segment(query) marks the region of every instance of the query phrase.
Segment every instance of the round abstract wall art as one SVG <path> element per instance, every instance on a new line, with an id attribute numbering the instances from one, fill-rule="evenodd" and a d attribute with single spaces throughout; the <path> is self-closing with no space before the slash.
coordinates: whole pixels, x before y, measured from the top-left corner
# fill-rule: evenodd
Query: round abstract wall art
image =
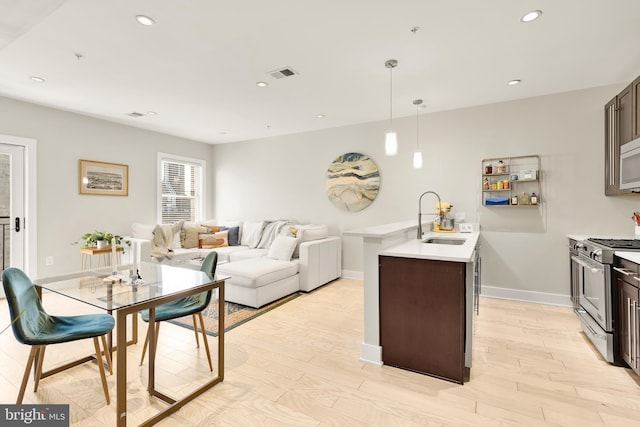
<path id="1" fill-rule="evenodd" d="M 348 211 L 354 212 L 362 210 L 369 206 L 378 195 L 380 184 L 380 177 L 378 168 L 376 164 L 369 156 L 359 153 L 347 153 L 340 156 L 332 162 L 327 172 L 326 189 L 327 194 L 332 203 L 339 208 Z"/>

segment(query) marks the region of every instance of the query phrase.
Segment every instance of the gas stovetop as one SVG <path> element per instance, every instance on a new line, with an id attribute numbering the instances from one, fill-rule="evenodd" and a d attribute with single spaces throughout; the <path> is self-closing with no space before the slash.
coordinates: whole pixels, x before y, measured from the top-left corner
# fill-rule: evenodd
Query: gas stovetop
<path id="1" fill-rule="evenodd" d="M 589 241 L 600 245 L 609 248 L 617 250 L 627 250 L 634 251 L 640 250 L 640 240 L 632 239 L 610 239 L 592 238 L 588 238 Z"/>

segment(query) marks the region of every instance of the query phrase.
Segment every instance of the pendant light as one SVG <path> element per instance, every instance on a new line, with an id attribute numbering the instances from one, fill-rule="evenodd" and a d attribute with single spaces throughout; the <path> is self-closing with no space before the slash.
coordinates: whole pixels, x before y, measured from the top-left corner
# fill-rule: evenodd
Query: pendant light
<path id="1" fill-rule="evenodd" d="M 397 135 L 393 128 L 393 113 L 392 104 L 393 98 L 392 73 L 393 69 L 397 66 L 398 62 L 394 59 L 390 59 L 385 62 L 385 67 L 390 70 L 390 121 L 389 130 L 386 131 L 385 136 L 385 155 L 392 156 L 397 154 L 398 147 L 397 140 Z"/>
<path id="2" fill-rule="evenodd" d="M 421 150 L 420 152 L 419 139 L 419 110 L 421 105 L 423 101 L 421 99 L 413 100 L 413 103 L 416 107 L 416 150 L 413 155 L 413 167 L 416 169 L 421 169 L 423 165 L 423 158 Z"/>

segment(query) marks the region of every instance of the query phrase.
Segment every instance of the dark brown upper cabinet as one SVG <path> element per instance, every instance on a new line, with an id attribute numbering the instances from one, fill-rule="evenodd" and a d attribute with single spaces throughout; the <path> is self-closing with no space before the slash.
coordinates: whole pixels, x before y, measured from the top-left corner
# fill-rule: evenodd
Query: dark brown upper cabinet
<path id="1" fill-rule="evenodd" d="M 615 97 L 604 106 L 604 113 L 605 153 L 604 157 L 605 161 L 604 173 L 605 183 L 605 196 L 620 196 L 639 195 L 628 189 L 620 189 L 620 150 L 622 145 L 640 137 L 640 77 L 638 77 Z"/>
<path id="2" fill-rule="evenodd" d="M 605 105 L 604 129 L 605 131 L 605 195 L 612 196 L 618 194 L 620 177 L 619 170 L 619 158 L 620 148 L 617 127 L 616 111 L 617 109 L 617 97 L 615 97 Z"/>
<path id="3" fill-rule="evenodd" d="M 634 119 L 633 108 L 633 97 L 632 84 L 629 84 L 617 97 L 618 124 L 619 136 L 619 145 L 622 145 L 633 140 Z"/>
<path id="4" fill-rule="evenodd" d="M 632 101 L 633 109 L 632 107 L 633 125 L 633 139 L 640 138 L 640 76 L 632 83 Z"/>

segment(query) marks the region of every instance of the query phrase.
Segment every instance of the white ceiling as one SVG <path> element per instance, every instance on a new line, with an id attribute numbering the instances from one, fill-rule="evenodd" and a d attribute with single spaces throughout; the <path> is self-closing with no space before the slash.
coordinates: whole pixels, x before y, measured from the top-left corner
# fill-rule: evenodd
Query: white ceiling
<path id="1" fill-rule="evenodd" d="M 224 143 L 388 119 L 390 74 L 383 62 L 396 58 L 400 64 L 393 71 L 393 117 L 415 115 L 414 98 L 423 99 L 429 113 L 630 81 L 640 73 L 640 0 L 315 0 L 134 0 L 0 0 L 0 95 L 15 98 L 208 143 Z M 282 67 L 291 67 L 300 75 L 276 80 L 267 73 Z M 531 23 L 520 23 L 520 16 L 533 9 L 543 10 L 543 17 Z M 147 28 L 133 18 L 138 14 L 150 15 L 157 23 Z M 522 79 L 520 86 L 506 86 L 510 79 Z M 32 82 L 30 75 L 46 78 L 46 83 Z M 256 81 L 269 82 L 268 88 L 257 88 Z M 144 117 L 129 118 L 131 112 L 144 113 Z M 415 25 L 421 27 L 415 34 L 410 31 Z"/>

